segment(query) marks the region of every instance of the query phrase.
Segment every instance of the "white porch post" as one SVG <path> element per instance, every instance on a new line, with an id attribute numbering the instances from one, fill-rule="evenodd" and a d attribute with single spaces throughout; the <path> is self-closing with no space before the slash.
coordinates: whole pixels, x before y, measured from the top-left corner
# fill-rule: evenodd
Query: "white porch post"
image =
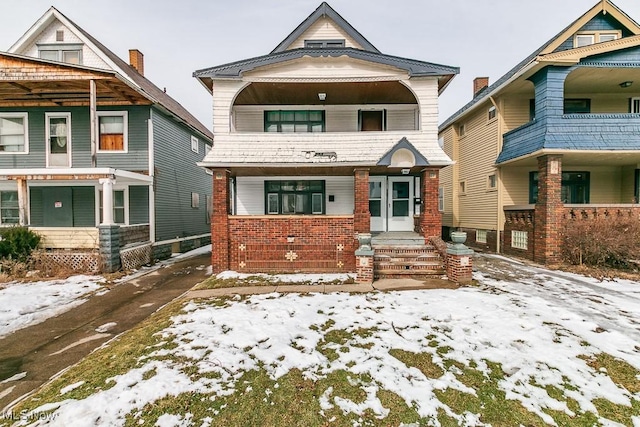
<path id="1" fill-rule="evenodd" d="M 100 225 L 114 225 L 113 214 L 113 186 L 115 183 L 115 179 L 109 178 L 103 178 L 98 181 L 102 186 L 102 202 L 103 200 L 102 217 L 103 219 Z"/>
<path id="2" fill-rule="evenodd" d="M 19 225 L 24 226 L 28 224 L 28 210 L 27 181 L 24 179 L 17 179 L 18 197 L 19 219 Z"/>
<path id="3" fill-rule="evenodd" d="M 96 82 L 92 79 L 90 82 L 90 141 L 91 163 L 91 167 L 96 167 L 97 163 L 96 155 L 97 149 L 97 136 L 96 107 Z"/>

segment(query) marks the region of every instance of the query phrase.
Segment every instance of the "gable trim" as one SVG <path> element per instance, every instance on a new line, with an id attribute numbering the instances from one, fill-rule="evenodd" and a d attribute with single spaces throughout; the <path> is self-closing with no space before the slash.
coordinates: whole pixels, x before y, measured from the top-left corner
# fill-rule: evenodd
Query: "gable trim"
<path id="1" fill-rule="evenodd" d="M 428 160 L 412 145 L 406 137 L 403 137 L 386 153 L 382 156 L 380 160 L 375 164 L 378 166 L 390 166 L 391 164 L 393 155 L 398 151 L 402 149 L 408 150 L 414 155 L 415 159 L 415 164 L 412 166 L 429 166 L 430 164 Z"/>
<path id="2" fill-rule="evenodd" d="M 337 25 L 358 43 L 365 50 L 379 53 L 378 49 L 374 46 L 341 16 L 326 2 L 322 2 L 316 10 L 310 15 L 279 44 L 271 53 L 278 53 L 286 50 L 307 30 L 317 21 L 323 17 L 327 17 L 334 21 Z"/>

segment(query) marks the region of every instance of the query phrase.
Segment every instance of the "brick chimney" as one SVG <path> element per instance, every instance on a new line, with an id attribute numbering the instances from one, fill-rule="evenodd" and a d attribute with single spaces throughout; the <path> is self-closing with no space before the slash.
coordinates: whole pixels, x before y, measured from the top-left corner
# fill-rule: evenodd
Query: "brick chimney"
<path id="1" fill-rule="evenodd" d="M 139 50 L 135 49 L 129 49 L 129 63 L 140 75 L 144 76 L 144 55 Z"/>
<path id="2" fill-rule="evenodd" d="M 481 90 L 489 86 L 489 77 L 478 77 L 474 79 L 473 84 L 473 97 L 475 98 Z"/>

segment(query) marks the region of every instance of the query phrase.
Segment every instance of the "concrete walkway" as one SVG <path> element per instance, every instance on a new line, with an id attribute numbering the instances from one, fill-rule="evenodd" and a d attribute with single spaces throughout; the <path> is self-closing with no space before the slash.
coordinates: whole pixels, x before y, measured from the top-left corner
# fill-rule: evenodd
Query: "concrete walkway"
<path id="1" fill-rule="evenodd" d="M 281 293 L 346 292 L 361 293 L 365 292 L 425 289 L 457 288 L 456 284 L 440 279 L 415 280 L 411 279 L 386 279 L 377 281 L 370 285 L 349 284 L 343 285 L 303 285 L 257 286 L 199 290 L 189 290 L 207 278 L 207 268 L 210 264 L 210 254 L 204 254 L 155 269 L 150 272 L 115 286 L 103 295 L 95 295 L 84 303 L 56 317 L 50 318 L 43 322 L 17 331 L 0 340 L 0 378 L 8 378 L 16 374 L 27 373 L 23 378 L 7 382 L 0 381 L 0 409 L 0 415 L 18 401 L 38 388 L 60 372 L 78 362 L 92 351 L 113 337 L 134 327 L 164 305 L 177 298 L 194 299 L 238 294 L 243 295 L 277 292 Z"/>
<path id="2" fill-rule="evenodd" d="M 362 293 L 377 291 L 391 291 L 425 289 L 455 289 L 459 287 L 456 284 L 443 279 L 432 279 L 418 280 L 407 278 L 403 279 L 383 279 L 375 281 L 372 285 L 356 284 L 335 285 L 331 284 L 299 285 L 259 286 L 253 286 L 211 289 L 202 289 L 190 290 L 181 297 L 189 299 L 208 298 L 229 295 L 240 295 L 265 294 L 274 292 L 283 293 L 324 293 L 339 292 Z"/>
<path id="3" fill-rule="evenodd" d="M 207 277 L 207 268 L 210 264 L 210 254 L 205 254 L 157 268 L 146 274 L 115 286 L 103 295 L 95 295 L 84 303 L 56 317 L 50 318 L 43 322 L 17 331 L 0 340 L 0 370 L 4 379 L 16 374 L 27 373 L 24 377 L 16 381 L 0 382 L 0 415 L 14 400 L 32 392 L 58 373 L 79 361 L 92 351 L 114 336 L 132 328 L 161 307 L 176 298 Z"/>

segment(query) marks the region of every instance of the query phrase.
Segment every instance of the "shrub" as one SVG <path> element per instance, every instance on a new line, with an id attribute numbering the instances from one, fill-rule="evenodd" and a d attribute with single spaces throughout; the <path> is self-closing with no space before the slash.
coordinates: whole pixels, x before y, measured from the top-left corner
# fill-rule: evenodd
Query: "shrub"
<path id="1" fill-rule="evenodd" d="M 640 258 L 640 222 L 637 218 L 625 216 L 613 216 L 607 217 L 603 216 L 587 220 L 571 220 L 567 222 L 564 235 L 563 254 L 565 261 L 577 265 L 588 265 L 596 267 L 609 267 L 621 269 L 630 269 L 636 267 Z"/>
<path id="2" fill-rule="evenodd" d="M 26 227 L 18 226 L 13 226 L 15 227 L 0 228 L 0 258 L 5 259 L 10 259 L 15 261 L 24 262 L 28 259 L 32 251 L 36 248 L 40 241 L 41 237 Z"/>

